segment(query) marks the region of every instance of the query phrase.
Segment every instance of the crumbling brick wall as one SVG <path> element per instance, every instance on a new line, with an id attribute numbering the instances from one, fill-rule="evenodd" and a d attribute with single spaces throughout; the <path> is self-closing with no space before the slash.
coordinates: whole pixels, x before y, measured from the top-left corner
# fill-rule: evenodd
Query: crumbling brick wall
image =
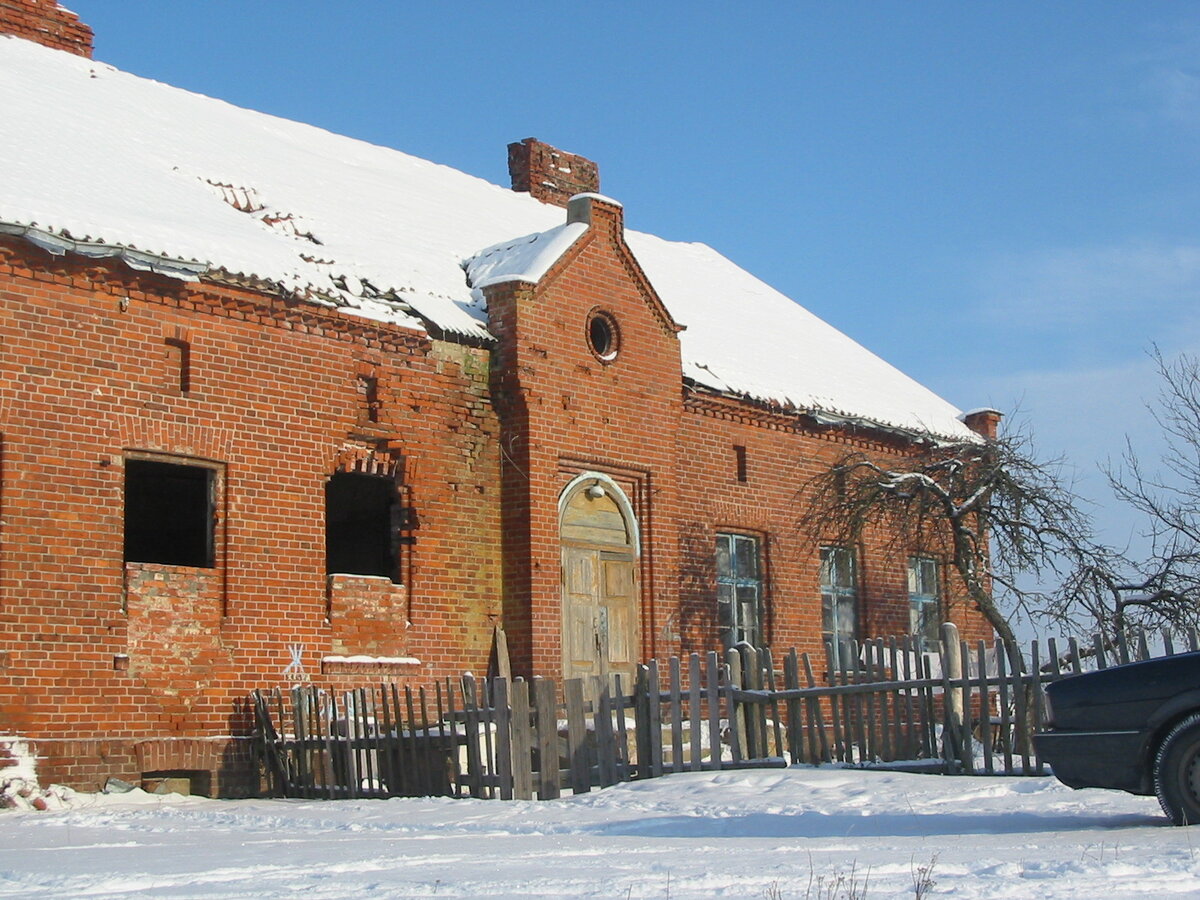
<path id="1" fill-rule="evenodd" d="M 0 239 L 0 453 L 3 461 L 3 538 L 0 549 L 0 732 L 35 736 L 47 776 L 94 789 L 107 774 L 136 775 L 132 746 L 159 739 L 245 735 L 250 726 L 244 700 L 251 689 L 288 684 L 293 648 L 298 647 L 305 677 L 334 687 L 360 683 L 356 673 L 321 673 L 327 655 L 413 656 L 420 662 L 375 675 L 427 683 L 436 677 L 485 668 L 500 607 L 497 421 L 490 407 L 488 352 L 242 288 L 182 283 L 128 270 L 121 263 L 52 256 L 18 239 Z M 368 610 L 359 587 L 332 588 L 325 569 L 324 484 L 348 455 L 403 459 L 403 485 L 412 520 L 402 584 L 388 589 L 390 602 Z M 216 564 L 210 569 L 125 563 L 123 556 L 123 471 L 129 454 L 220 466 Z M 366 370 L 377 376 L 379 408 L 374 418 L 362 415 L 359 376 Z M 172 341 L 187 344 L 190 368 L 188 390 L 180 390 Z"/>

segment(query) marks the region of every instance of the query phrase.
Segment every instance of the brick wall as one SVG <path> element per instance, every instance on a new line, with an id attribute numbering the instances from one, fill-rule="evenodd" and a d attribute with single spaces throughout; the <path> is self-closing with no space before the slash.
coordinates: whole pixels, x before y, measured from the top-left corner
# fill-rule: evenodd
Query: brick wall
<path id="1" fill-rule="evenodd" d="M 326 655 L 390 655 L 411 647 L 420 663 L 374 675 L 426 683 L 439 676 L 486 668 L 493 627 L 500 616 L 498 423 L 490 405 L 487 350 L 433 342 L 425 335 L 232 287 L 189 284 L 132 272 L 117 263 L 53 257 L 23 242 L 0 239 L 0 457 L 2 461 L 0 579 L 0 732 L 36 737 L 46 778 L 92 787 L 107 773 L 127 778 L 137 765 L 132 748 L 148 741 L 241 735 L 250 727 L 244 697 L 253 688 L 287 684 L 293 647 L 299 647 L 307 677 L 336 687 L 362 682 L 357 672 L 321 673 Z M 324 551 L 324 484 L 331 474 L 354 460 L 399 460 L 414 545 L 405 548 L 404 583 L 368 600 L 363 590 L 329 590 Z M 209 569 L 123 562 L 124 461 L 130 454 L 219 466 L 215 567 Z M 379 408 L 362 415 L 359 376 L 365 371 L 377 376 Z M 186 391 L 170 368 L 180 364 L 171 342 L 186 342 L 191 376 Z"/>
<path id="2" fill-rule="evenodd" d="M 680 414 L 681 366 L 676 328 L 624 244 L 621 210 L 614 204 L 590 201 L 592 228 L 536 286 L 505 284 L 487 290 L 492 329 L 498 339 L 494 392 L 504 428 L 505 618 L 515 670 L 528 674 L 557 674 L 562 662 L 558 498 L 571 479 L 587 470 L 611 476 L 631 500 L 641 528 L 639 569 L 642 603 L 639 636 L 643 659 L 673 649 L 662 641 L 660 617 L 676 607 L 678 594 L 675 578 L 675 435 Z M 588 346 L 588 316 L 597 308 L 613 316 L 620 344 L 614 359 L 603 360 Z"/>
<path id="3" fill-rule="evenodd" d="M 499 337 L 493 390 L 504 427 L 505 619 L 517 671 L 551 675 L 561 666 L 561 596 L 557 500 L 572 477 L 587 470 L 611 475 L 631 499 L 642 529 L 640 639 L 644 657 L 720 648 L 723 634 L 717 622 L 715 540 L 718 530 L 758 536 L 763 552 L 767 641 L 775 646 L 822 651 L 819 548 L 804 538 L 798 526 L 801 486 L 852 448 L 897 456 L 911 451 L 904 442 L 838 428 L 818 427 L 797 414 L 765 411 L 739 401 L 683 389 L 675 328 L 624 246 L 619 207 L 591 201 L 592 231 L 537 286 L 512 283 L 487 289 L 493 330 Z M 858 548 L 861 636 L 905 634 L 910 629 L 906 555 L 887 546 L 886 535 L 868 535 Z M 588 348 L 585 333 L 589 313 L 599 308 L 611 314 L 620 331 L 620 350 L 612 361 L 599 360 Z M 964 601 L 965 593 L 943 565 L 945 609 L 967 638 L 988 637 L 986 624 Z M 742 448 L 745 480 L 741 481 L 737 448 Z"/>
<path id="4" fill-rule="evenodd" d="M 350 656 L 403 657 L 408 655 L 407 588 L 402 584 L 395 584 L 387 577 L 336 574 L 329 577 L 330 600 L 329 617 L 331 633 L 330 654 Z M 388 629 L 380 629 L 380 622 L 390 623 Z"/>
<path id="5" fill-rule="evenodd" d="M 93 34 L 91 28 L 79 21 L 76 14 L 62 7 L 54 0 L 0 0 L 0 34 L 9 34 L 36 42 L 55 49 L 63 50 L 91 59 Z"/>
<path id="6" fill-rule="evenodd" d="M 494 625 L 504 622 L 516 673 L 558 675 L 562 665 L 562 594 L 558 499 L 566 486 L 583 473 L 599 473 L 626 496 L 639 526 L 637 636 L 641 658 L 717 648 L 714 541 L 720 529 L 755 534 L 763 541 L 770 644 L 820 650 L 818 548 L 806 545 L 797 530 L 798 493 L 805 481 L 851 446 L 902 454 L 907 447 L 684 388 L 676 327 L 624 243 L 621 209 L 601 200 L 582 200 L 590 230 L 536 286 L 516 283 L 487 288 L 495 350 L 432 340 L 426 335 L 232 286 L 189 284 L 127 270 L 120 263 L 51 256 L 17 239 L 0 238 L 0 732 L 29 738 L 38 750 L 41 778 L 94 789 L 110 774 L 135 782 L 145 771 L 206 771 L 214 790 L 233 794 L 253 787 L 244 738 L 251 726 L 247 693 L 300 680 L 339 689 L 380 681 L 429 685 L 437 677 L 486 672 Z M 212 568 L 124 562 L 124 464 L 132 458 L 190 462 L 216 471 Z M 407 530 L 397 577 L 334 576 L 325 571 L 324 486 L 334 472 L 385 474 L 398 480 Z M 908 630 L 906 558 L 888 554 L 880 535 L 859 548 L 864 636 Z M 597 352 L 588 324 L 599 310 L 612 326 L 616 353 Z M 951 610 L 968 638 L 987 636 L 981 618 L 956 603 Z M 739 480 L 737 447 L 744 448 L 745 480 Z"/>
<path id="7" fill-rule="evenodd" d="M 798 648 L 823 659 L 822 616 L 820 600 L 820 544 L 815 544 L 799 529 L 800 511 L 807 501 L 802 487 L 853 449 L 885 457 L 909 452 L 902 442 L 807 424 L 801 416 L 753 409 L 728 399 L 693 391 L 688 398 L 679 433 L 680 497 L 680 626 L 684 651 L 713 649 L 722 637 L 716 618 L 715 536 L 718 531 L 740 532 L 759 537 L 763 548 L 767 643 L 778 648 Z M 853 548 L 858 562 L 861 637 L 908 634 L 910 626 L 907 575 L 908 553 L 890 546 L 886 535 L 868 531 L 861 546 Z M 966 591 L 946 565 L 940 566 L 945 611 L 967 640 L 990 637 L 990 630 L 966 600 Z M 745 481 L 739 481 L 736 447 L 744 448 Z"/>

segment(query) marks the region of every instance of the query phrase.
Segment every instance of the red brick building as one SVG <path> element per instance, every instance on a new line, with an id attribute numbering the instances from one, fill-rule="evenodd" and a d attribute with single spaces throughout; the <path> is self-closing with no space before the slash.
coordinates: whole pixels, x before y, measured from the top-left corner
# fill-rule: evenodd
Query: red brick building
<path id="1" fill-rule="evenodd" d="M 620 205 L 600 195 L 596 165 L 531 139 L 509 146 L 514 191 L 402 154 L 139 79 L 90 60 L 90 31 L 51 0 L 0 0 L 0 172 L 0 743 L 31 748 L 42 780 L 95 789 L 108 777 L 187 771 L 197 790 L 236 792 L 244 782 L 247 692 L 299 680 L 341 687 L 384 679 L 417 683 L 488 666 L 495 627 L 504 626 L 517 673 L 558 675 L 629 669 L 641 660 L 746 641 L 817 651 L 828 636 L 892 634 L 949 616 L 980 637 L 984 623 L 958 605 L 937 559 L 896 558 L 877 547 L 811 547 L 795 528 L 800 485 L 851 446 L 902 455 L 933 435 L 960 439 L 973 434 L 949 405 L 710 249 L 625 231 Z M 984 412 L 970 426 L 994 430 L 998 415 Z"/>

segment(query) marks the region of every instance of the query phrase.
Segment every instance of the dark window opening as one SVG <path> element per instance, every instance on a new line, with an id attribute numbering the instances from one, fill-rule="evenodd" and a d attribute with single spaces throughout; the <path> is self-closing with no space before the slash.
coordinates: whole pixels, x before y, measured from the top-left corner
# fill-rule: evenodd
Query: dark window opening
<path id="1" fill-rule="evenodd" d="M 398 549 L 402 541 L 400 531 L 403 525 L 403 511 L 394 479 L 384 476 L 340 472 L 333 475 L 326 485 L 326 565 L 328 574 L 349 574 L 387 577 L 399 582 Z"/>
<path id="2" fill-rule="evenodd" d="M 204 467 L 128 458 L 125 462 L 125 561 L 208 568 L 213 567 L 215 510 L 214 501 L 214 469 Z"/>
<path id="3" fill-rule="evenodd" d="M 748 481 L 747 466 L 747 458 L 746 447 L 739 445 L 734 445 L 734 449 L 736 465 L 736 481 L 743 483 Z"/>

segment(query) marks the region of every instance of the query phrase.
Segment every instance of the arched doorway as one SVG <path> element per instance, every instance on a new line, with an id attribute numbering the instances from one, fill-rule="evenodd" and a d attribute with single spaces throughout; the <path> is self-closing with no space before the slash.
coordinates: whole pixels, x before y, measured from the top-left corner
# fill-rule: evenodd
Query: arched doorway
<path id="1" fill-rule="evenodd" d="M 639 655 L 638 627 L 637 526 L 628 497 L 610 477 L 589 472 L 574 479 L 561 494 L 559 506 L 562 561 L 562 624 L 563 678 L 618 673 L 632 679 Z"/>

